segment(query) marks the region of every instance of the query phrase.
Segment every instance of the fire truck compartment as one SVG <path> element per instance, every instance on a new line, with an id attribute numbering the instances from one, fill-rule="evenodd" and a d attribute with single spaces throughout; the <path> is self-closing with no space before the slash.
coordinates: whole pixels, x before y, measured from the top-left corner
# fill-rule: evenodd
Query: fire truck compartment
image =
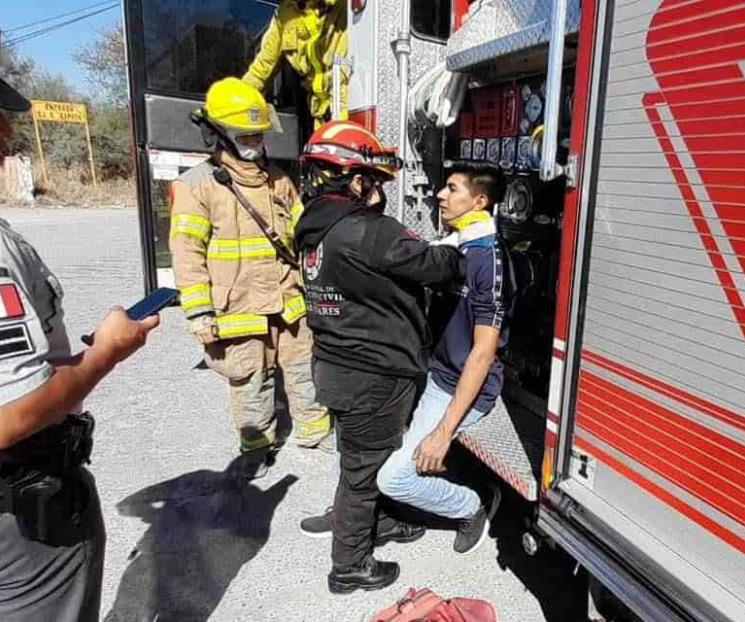
<path id="1" fill-rule="evenodd" d="M 552 2 L 548 0 L 487 0 L 472 3 L 462 27 L 448 39 L 447 50 L 447 69 L 451 71 L 466 71 L 478 65 L 500 59 L 515 52 L 522 52 L 528 49 L 547 44 L 550 39 Z M 575 34 L 579 31 L 580 0 L 569 0 L 567 8 L 566 34 Z"/>
<path id="2" fill-rule="evenodd" d="M 445 145 L 446 161 L 462 163 L 496 174 L 501 198 L 493 210 L 501 241 L 515 275 L 516 290 L 506 297 L 514 312 L 501 329 L 508 332 L 507 345 L 498 352 L 504 367 L 503 406 L 499 405 L 480 422 L 459 436 L 460 443 L 528 501 L 538 500 L 550 379 L 565 186 L 563 177 L 548 183 L 540 181 L 538 172 L 546 95 L 545 63 L 541 66 L 540 56 L 545 57 L 545 49 L 531 49 L 510 56 L 513 74 L 505 73 L 504 57 L 492 64 L 472 68 L 469 74 L 470 87 L 457 123 L 448 129 Z M 562 81 L 559 161 L 566 162 L 572 106 L 573 69 L 566 67 Z M 529 62 L 539 69 L 529 72 L 523 71 Z"/>

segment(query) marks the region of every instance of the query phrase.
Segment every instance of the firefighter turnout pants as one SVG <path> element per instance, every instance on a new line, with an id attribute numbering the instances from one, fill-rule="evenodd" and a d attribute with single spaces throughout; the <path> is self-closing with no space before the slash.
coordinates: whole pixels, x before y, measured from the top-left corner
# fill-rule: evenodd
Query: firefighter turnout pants
<path id="1" fill-rule="evenodd" d="M 281 370 L 290 415 L 293 420 L 294 431 L 292 439 L 298 446 L 315 447 L 331 432 L 330 417 L 326 408 L 316 402 L 311 367 L 312 336 L 304 317 L 289 326 L 278 315 L 268 316 L 268 333 L 217 342 L 205 347 L 207 365 L 228 380 L 230 388 L 230 410 L 239 435 L 241 452 L 251 452 L 273 446 L 277 439 L 277 422 L 275 412 L 276 371 Z"/>

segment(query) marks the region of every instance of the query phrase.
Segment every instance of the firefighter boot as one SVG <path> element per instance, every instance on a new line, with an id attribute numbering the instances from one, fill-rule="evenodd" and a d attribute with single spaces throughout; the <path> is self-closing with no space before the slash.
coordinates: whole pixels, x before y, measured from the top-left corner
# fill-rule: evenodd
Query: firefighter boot
<path id="1" fill-rule="evenodd" d="M 369 591 L 382 589 L 392 584 L 398 579 L 400 572 L 399 563 L 381 561 L 377 560 L 370 554 L 362 563 L 356 566 L 342 568 L 334 567 L 328 576 L 328 585 L 331 592 L 337 594 L 350 593 L 358 589 Z"/>
<path id="2" fill-rule="evenodd" d="M 275 454 L 272 448 L 265 448 L 260 450 L 250 451 L 242 451 L 239 458 L 236 462 L 236 466 L 233 472 L 237 480 L 244 481 L 250 481 L 260 479 L 267 475 L 269 467 L 273 465 L 275 461 Z"/>

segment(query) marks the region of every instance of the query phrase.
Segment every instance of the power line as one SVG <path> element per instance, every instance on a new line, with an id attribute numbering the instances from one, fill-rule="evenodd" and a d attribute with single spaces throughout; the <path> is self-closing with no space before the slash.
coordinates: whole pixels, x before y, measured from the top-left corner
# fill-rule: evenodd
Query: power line
<path id="1" fill-rule="evenodd" d="M 6 47 L 11 47 L 39 37 L 54 31 L 58 29 L 86 19 L 102 13 L 112 9 L 119 5 L 117 1 L 104 8 L 99 9 L 66 21 L 18 36 L 4 43 Z"/>
<path id="2" fill-rule="evenodd" d="M 85 7 L 63 13 L 50 17 L 7 29 L 2 32 L 9 33 L 27 29 L 28 28 L 60 19 L 68 16 L 77 14 L 100 7 L 106 4 L 110 4 L 111 0 L 104 0 L 104 1 Z"/>
<path id="3" fill-rule="evenodd" d="M 89 18 L 107 11 L 119 5 L 119 2 L 109 2 L 108 6 L 65 21 L 60 23 L 20 35 L 6 42 L 7 46 L 16 45 L 49 33 L 66 26 Z"/>

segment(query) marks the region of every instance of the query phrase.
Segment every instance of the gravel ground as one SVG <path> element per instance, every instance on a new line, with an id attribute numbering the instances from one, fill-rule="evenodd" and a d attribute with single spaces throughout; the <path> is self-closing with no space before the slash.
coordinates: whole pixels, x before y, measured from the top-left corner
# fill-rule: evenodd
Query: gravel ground
<path id="1" fill-rule="evenodd" d="M 423 539 L 409 545 L 389 544 L 377 556 L 401 563 L 401 578 L 394 586 L 382 591 L 333 597 L 326 588 L 326 575 L 330 567 L 330 540 L 307 539 L 297 529 L 298 520 L 325 508 L 335 490 L 333 455 L 287 447 L 281 451 L 267 478 L 238 485 L 229 468 L 237 446 L 227 411 L 227 389 L 212 372 L 199 369 L 200 349 L 187 333 L 179 308 L 162 313 L 162 325 L 142 352 L 120 366 L 92 395 L 86 405 L 98 418 L 92 469 L 98 482 L 108 534 L 101 619 L 111 622 L 165 620 L 361 622 L 402 595 L 408 586 L 430 587 L 444 595 L 480 597 L 493 603 L 500 621 L 585 620 L 583 580 L 573 575 L 574 564 L 558 552 L 547 551 L 532 559 L 523 555 L 520 543 L 522 524 L 530 509 L 507 492 L 490 540 L 472 556 L 457 556 L 452 550 L 453 531 L 432 528 Z M 128 306 L 141 297 L 142 283 L 136 211 L 129 210 L 31 209 L 4 208 L 0 214 L 34 244 L 65 286 L 68 328 L 74 341 L 94 327 L 96 321 L 112 303 Z"/>

